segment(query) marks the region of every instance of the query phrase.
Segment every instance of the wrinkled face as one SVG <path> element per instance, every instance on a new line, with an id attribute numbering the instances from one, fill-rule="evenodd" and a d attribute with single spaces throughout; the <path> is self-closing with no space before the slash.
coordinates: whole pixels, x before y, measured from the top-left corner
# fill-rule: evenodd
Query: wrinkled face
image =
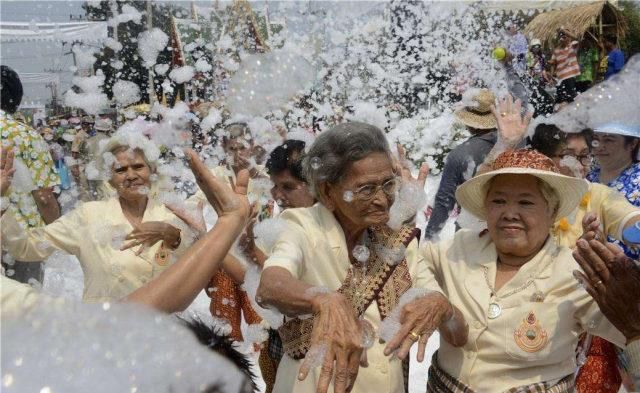
<path id="1" fill-rule="evenodd" d="M 282 209 L 309 207 L 314 204 L 314 198 L 309 192 L 307 184 L 293 176 L 288 169 L 277 174 L 271 175 L 270 179 L 274 185 L 271 190 L 271 194 L 273 198 Z"/>
<path id="2" fill-rule="evenodd" d="M 385 224 L 389 219 L 389 210 L 394 201 L 395 189 L 388 186 L 394 182 L 396 178 L 389 155 L 382 153 L 374 153 L 351 164 L 342 180 L 337 184 L 329 185 L 329 197 L 335 208 L 335 214 L 347 220 L 355 227 L 364 229 L 370 226 Z"/>
<path id="3" fill-rule="evenodd" d="M 242 136 L 229 138 L 223 147 L 228 158 L 232 166 L 240 169 L 244 169 L 248 168 L 251 156 L 253 152 L 253 144 Z"/>
<path id="4" fill-rule="evenodd" d="M 516 257 L 533 257 L 541 248 L 549 235 L 550 229 L 553 223 L 553 214 L 541 192 L 536 177 L 528 175 L 499 175 L 494 178 L 489 188 L 485 201 L 488 229 L 499 255 L 504 254 Z"/>
<path id="5" fill-rule="evenodd" d="M 589 170 L 591 162 L 591 155 L 589 147 L 584 137 L 580 135 L 568 136 L 566 145 L 552 158 L 562 174 L 573 177 L 584 178 Z"/>
<path id="6" fill-rule="evenodd" d="M 624 167 L 631 159 L 632 152 L 636 143 L 630 143 L 625 145 L 625 140 L 623 136 L 612 134 L 598 133 L 594 135 L 593 146 L 593 154 L 603 169 L 616 169 Z"/>
<path id="7" fill-rule="evenodd" d="M 151 170 L 145 161 L 143 153 L 138 150 L 126 149 L 128 150 L 122 150 L 114 154 L 115 158 L 115 162 L 112 167 L 112 176 L 109 183 L 115 188 L 119 196 L 125 199 L 135 200 L 147 195 L 150 184 Z"/>

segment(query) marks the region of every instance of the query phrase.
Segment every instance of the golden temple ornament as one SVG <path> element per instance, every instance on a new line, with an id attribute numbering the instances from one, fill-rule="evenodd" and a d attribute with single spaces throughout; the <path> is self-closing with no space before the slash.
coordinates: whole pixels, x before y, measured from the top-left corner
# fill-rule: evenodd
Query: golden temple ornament
<path id="1" fill-rule="evenodd" d="M 528 315 L 522 322 L 514 332 L 514 339 L 517 345 L 525 352 L 531 353 L 539 351 L 544 348 L 548 341 L 548 334 L 544 328 L 542 328 L 533 311 L 530 311 Z"/>

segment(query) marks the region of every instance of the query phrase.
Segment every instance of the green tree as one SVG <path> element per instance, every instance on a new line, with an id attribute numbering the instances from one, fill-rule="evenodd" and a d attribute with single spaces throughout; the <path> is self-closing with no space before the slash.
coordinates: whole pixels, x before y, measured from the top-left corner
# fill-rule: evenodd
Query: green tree
<path id="1" fill-rule="evenodd" d="M 621 42 L 621 48 L 625 53 L 628 58 L 640 52 L 640 2 L 636 0 L 624 0 L 619 2 L 619 5 L 622 9 L 622 13 L 628 28 L 625 38 Z"/>

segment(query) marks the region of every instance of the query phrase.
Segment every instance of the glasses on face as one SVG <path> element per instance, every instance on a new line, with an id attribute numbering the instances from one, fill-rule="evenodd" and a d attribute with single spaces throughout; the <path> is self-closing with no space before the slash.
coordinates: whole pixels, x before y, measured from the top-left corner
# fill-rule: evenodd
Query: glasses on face
<path id="1" fill-rule="evenodd" d="M 382 190 L 384 194 L 388 197 L 394 196 L 399 184 L 398 180 L 395 178 L 393 178 L 388 180 L 382 184 L 371 184 L 363 186 L 353 191 L 354 197 L 360 200 L 365 201 L 370 200 L 375 197 L 380 189 Z"/>
<path id="2" fill-rule="evenodd" d="M 589 166 L 592 164 L 593 160 L 593 156 L 589 154 L 587 155 L 576 155 L 569 153 L 565 153 L 567 154 L 561 154 L 553 156 L 556 157 L 561 158 L 561 160 L 572 158 L 577 160 L 578 161 L 584 166 Z"/>

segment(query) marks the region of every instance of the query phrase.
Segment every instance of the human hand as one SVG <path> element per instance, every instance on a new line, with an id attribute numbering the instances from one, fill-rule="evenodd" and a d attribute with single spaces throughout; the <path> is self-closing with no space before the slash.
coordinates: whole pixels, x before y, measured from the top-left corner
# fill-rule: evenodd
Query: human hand
<path id="1" fill-rule="evenodd" d="M 198 185 L 216 212 L 219 218 L 230 217 L 240 219 L 245 225 L 248 220 L 252 211 L 252 207 L 249 203 L 247 196 L 247 191 L 249 179 L 249 173 L 245 170 L 240 171 L 237 176 L 235 184 L 231 181 L 232 189 L 215 177 L 208 169 L 193 150 L 186 148 L 185 153 L 188 159 L 189 165 L 194 175 Z"/>
<path id="2" fill-rule="evenodd" d="M 499 101 L 497 108 L 492 104 L 491 109 L 497 121 L 498 129 L 498 141 L 505 145 L 514 147 L 520 143 L 524 138 L 529 124 L 533 115 L 531 111 L 522 116 L 522 103 L 520 99 L 514 100 L 510 93 Z"/>
<path id="3" fill-rule="evenodd" d="M 192 214 L 183 208 L 169 203 L 165 203 L 165 205 L 170 211 L 194 230 L 200 235 L 204 234 L 206 231 L 206 224 L 203 213 L 204 207 L 204 202 L 200 200 L 197 204 L 197 213 Z"/>
<path id="4" fill-rule="evenodd" d="M 240 237 L 239 242 L 240 249 L 243 250 L 244 255 L 252 262 L 262 267 L 267 258 L 263 251 L 256 245 L 255 241 L 256 237 L 254 233 L 253 229 L 257 221 L 256 217 L 258 212 L 256 209 L 254 213 L 245 230 L 245 233 Z"/>
<path id="5" fill-rule="evenodd" d="M 596 214 L 592 212 L 588 212 L 583 218 L 582 221 L 583 235 L 579 238 L 585 240 L 588 242 L 592 240 L 596 240 L 603 243 L 607 240 L 600 228 L 601 223 Z"/>
<path id="6" fill-rule="evenodd" d="M 322 366 L 317 388 L 317 393 L 326 393 L 335 374 L 333 390 L 336 393 L 342 393 L 350 391 L 356 379 L 359 369 L 363 351 L 363 330 L 351 306 L 345 296 L 336 292 L 318 294 L 312 299 L 312 303 L 315 316 L 310 348 L 309 352 L 319 352 L 322 357 Z M 299 370 L 298 379 L 302 381 L 306 378 L 312 367 L 315 359 L 308 353 Z M 316 349 L 326 347 L 326 352 Z"/>
<path id="7" fill-rule="evenodd" d="M 396 146 L 398 154 L 398 158 L 395 163 L 396 172 L 401 175 L 402 180 L 406 182 L 417 182 L 423 189 L 430 169 L 427 163 L 423 163 L 421 164 L 417 178 L 415 178 L 412 176 L 409 163 L 406 158 L 406 153 L 403 147 L 400 143 L 397 143 Z"/>
<path id="8" fill-rule="evenodd" d="M 7 148 L 1 150 L 0 159 L 0 195 L 4 196 L 7 192 L 11 184 L 13 176 L 15 169 L 13 166 L 14 160 L 14 152 L 12 148 L 5 149 Z"/>
<path id="9" fill-rule="evenodd" d="M 430 336 L 444 322 L 450 319 L 453 315 L 453 307 L 445 297 L 437 292 L 422 296 L 408 303 L 403 307 L 400 318 L 401 327 L 394 337 L 388 342 L 383 353 L 387 356 L 395 352 L 398 359 L 404 359 L 409 353 L 411 347 L 417 340 L 418 345 L 417 361 L 423 362 L 426 350 L 426 345 Z"/>
<path id="10" fill-rule="evenodd" d="M 178 247 L 180 243 L 180 230 L 167 223 L 156 221 L 142 223 L 134 226 L 134 230 L 124 239 L 132 241 L 120 247 L 122 251 L 138 246 L 140 246 L 138 250 L 134 253 L 139 256 L 145 249 L 152 246 L 159 241 L 163 241 L 166 246 L 173 249 Z"/>
<path id="11" fill-rule="evenodd" d="M 579 238 L 576 248 L 573 252 L 573 257 L 581 267 L 583 271 L 574 270 L 573 274 L 584 286 L 586 290 L 594 299 L 602 312 L 615 327 L 622 332 L 628 341 L 640 337 L 640 269 L 632 259 L 625 256 L 622 250 L 612 243 L 603 244 L 595 240 L 587 241 Z"/>

